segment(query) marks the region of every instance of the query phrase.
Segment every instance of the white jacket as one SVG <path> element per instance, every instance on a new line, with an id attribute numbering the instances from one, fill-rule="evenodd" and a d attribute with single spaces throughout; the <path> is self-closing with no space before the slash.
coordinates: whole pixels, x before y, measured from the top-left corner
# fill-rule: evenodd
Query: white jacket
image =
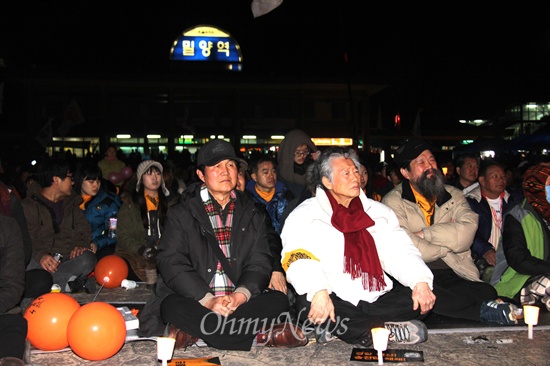
<path id="1" fill-rule="evenodd" d="M 381 291 L 371 291 L 363 289 L 362 278 L 352 279 L 350 273 L 344 273 L 344 234 L 331 225 L 332 207 L 324 190 L 317 188 L 316 196 L 305 201 L 293 210 L 286 220 L 281 235 L 283 245 L 282 256 L 282 265 L 286 270 L 287 280 L 300 295 L 307 294 L 307 300 L 311 301 L 316 292 L 325 289 L 330 293 L 334 292 L 342 299 L 356 305 L 362 300 L 371 303 L 393 288 L 393 283 L 385 273 L 386 287 Z M 383 270 L 405 286 L 413 289 L 418 282 L 426 282 L 432 289 L 433 274 L 423 261 L 420 253 L 404 230 L 400 227 L 397 217 L 391 209 L 383 204 L 367 198 L 361 191 L 360 198 L 365 210 L 376 224 L 367 229 L 374 239 Z"/>

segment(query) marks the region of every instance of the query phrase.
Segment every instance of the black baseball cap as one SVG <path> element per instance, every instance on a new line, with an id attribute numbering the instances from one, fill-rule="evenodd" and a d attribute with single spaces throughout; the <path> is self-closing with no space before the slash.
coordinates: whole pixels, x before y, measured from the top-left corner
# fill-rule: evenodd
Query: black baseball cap
<path id="1" fill-rule="evenodd" d="M 197 167 L 204 166 L 212 166 L 218 163 L 223 160 L 230 159 L 240 163 L 242 159 L 237 158 L 235 151 L 232 145 L 228 142 L 224 140 L 219 139 L 215 139 L 208 142 L 199 149 L 197 160 Z"/>

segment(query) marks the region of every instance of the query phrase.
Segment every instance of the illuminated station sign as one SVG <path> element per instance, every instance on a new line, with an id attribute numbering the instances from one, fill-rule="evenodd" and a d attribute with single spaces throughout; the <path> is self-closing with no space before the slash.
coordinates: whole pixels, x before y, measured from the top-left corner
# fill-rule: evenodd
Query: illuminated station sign
<path id="1" fill-rule="evenodd" d="M 205 25 L 199 25 L 191 28 L 183 32 L 182 35 L 175 39 L 170 53 L 170 59 L 175 61 L 208 62 L 221 63 L 226 70 L 239 71 L 242 69 L 242 53 L 239 45 L 231 35 L 224 31 L 213 26 Z"/>

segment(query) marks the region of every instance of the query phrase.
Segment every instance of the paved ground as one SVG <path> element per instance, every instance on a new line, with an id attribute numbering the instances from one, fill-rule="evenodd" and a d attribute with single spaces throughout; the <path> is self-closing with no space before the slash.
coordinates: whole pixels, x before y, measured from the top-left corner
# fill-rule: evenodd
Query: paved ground
<path id="1" fill-rule="evenodd" d="M 455 365 L 475 366 L 484 365 L 512 366 L 535 365 L 550 365 L 550 314 L 543 309 L 538 325 L 534 327 L 534 336 L 532 340 L 528 339 L 527 326 L 521 325 L 510 327 L 493 327 L 473 322 L 461 322 L 435 318 L 428 321 L 429 337 L 427 342 L 416 345 L 402 346 L 390 345 L 388 352 L 404 349 L 423 352 L 424 361 L 411 363 L 398 362 L 390 364 Z M 305 347 L 290 349 L 273 349 L 262 347 L 254 347 L 250 352 L 230 351 L 222 351 L 206 347 L 191 347 L 186 350 L 175 350 L 172 365 L 176 365 L 175 359 L 192 358 L 219 358 L 223 366 L 292 365 L 360 365 L 364 362 L 350 361 L 353 347 L 341 341 L 336 340 L 325 345 L 316 344 L 313 338 Z M 88 361 L 79 357 L 69 349 L 60 352 L 40 353 L 33 351 L 31 361 L 33 365 L 53 366 L 64 365 L 159 365 L 156 355 L 156 342 L 152 340 L 128 341 L 117 354 L 103 361 Z M 109 302 L 118 306 L 122 303 L 133 304 L 139 307 L 148 296 L 148 291 L 143 284 L 138 289 L 126 291 L 121 289 L 103 290 L 95 300 Z M 82 303 L 90 302 L 94 295 L 76 294 L 75 298 Z M 365 364 L 378 364 L 375 360 Z"/>

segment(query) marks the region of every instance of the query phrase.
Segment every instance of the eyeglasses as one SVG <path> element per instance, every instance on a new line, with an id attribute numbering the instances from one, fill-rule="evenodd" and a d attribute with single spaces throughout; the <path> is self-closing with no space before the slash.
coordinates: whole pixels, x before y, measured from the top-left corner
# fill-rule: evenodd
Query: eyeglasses
<path id="1" fill-rule="evenodd" d="M 74 181 L 74 179 L 73 175 L 69 173 L 69 174 L 66 175 L 65 179 L 69 178 L 71 181 Z"/>
<path id="2" fill-rule="evenodd" d="M 308 150 L 297 150 L 296 152 L 295 150 L 294 156 L 306 156 L 310 154 L 310 151 Z"/>

